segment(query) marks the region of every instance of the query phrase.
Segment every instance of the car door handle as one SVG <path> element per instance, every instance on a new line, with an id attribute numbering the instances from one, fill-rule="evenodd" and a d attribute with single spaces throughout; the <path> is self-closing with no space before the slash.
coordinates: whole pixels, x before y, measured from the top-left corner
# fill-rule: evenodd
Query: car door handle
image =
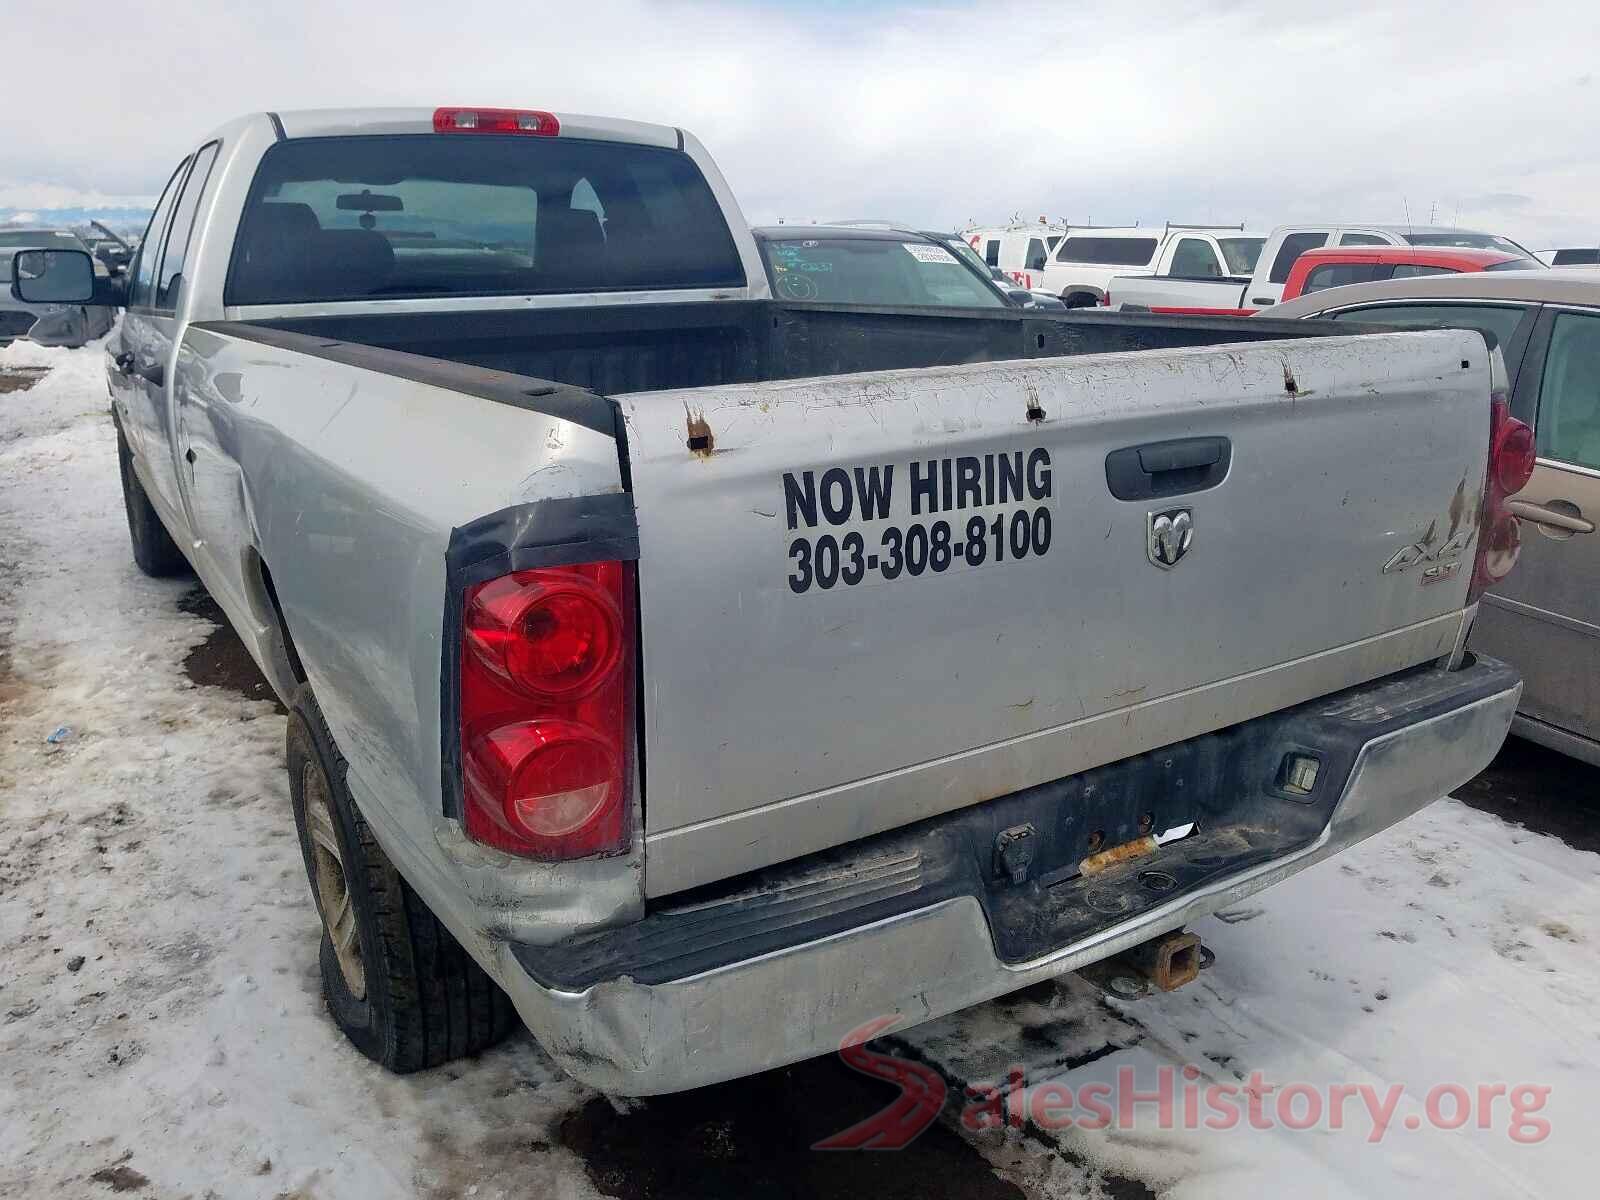
<path id="1" fill-rule="evenodd" d="M 1531 502 L 1513 499 L 1509 503 L 1510 511 L 1520 519 L 1571 534 L 1585 534 L 1594 533 L 1595 524 L 1579 515 L 1571 515 Z"/>
<path id="2" fill-rule="evenodd" d="M 1231 461 L 1231 443 L 1225 436 L 1176 439 L 1115 450 L 1107 455 L 1105 465 L 1108 488 L 1118 500 L 1142 500 L 1205 490 L 1218 485 L 1226 477 Z"/>
<path id="3" fill-rule="evenodd" d="M 160 363 L 151 363 L 137 368 L 137 374 L 147 382 L 156 387 L 164 387 L 164 366 Z"/>

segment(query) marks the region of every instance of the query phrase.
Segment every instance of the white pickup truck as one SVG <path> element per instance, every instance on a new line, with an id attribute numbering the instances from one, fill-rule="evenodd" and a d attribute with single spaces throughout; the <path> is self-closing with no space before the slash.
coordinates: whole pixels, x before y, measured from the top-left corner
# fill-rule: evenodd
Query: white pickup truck
<path id="1" fill-rule="evenodd" d="M 1243 226 L 1220 227 L 1170 224 L 1160 227 L 1068 227 L 1040 271 L 1031 271 L 1028 286 L 1057 295 L 1068 308 L 1103 306 L 1113 279 L 1133 274 L 1165 273 L 1204 278 L 1222 277 L 1251 271 L 1262 248 L 1263 236 L 1245 231 Z"/>
<path id="2" fill-rule="evenodd" d="M 196 142 L 167 183 L 124 289 L 71 250 L 28 250 L 14 264 L 22 300 L 124 305 L 108 366 L 134 559 L 150 574 L 195 568 L 287 705 L 290 795 L 322 928 L 322 980 L 331 1014 L 364 1054 L 401 1071 L 483 1049 L 520 1018 L 567 1071 L 613 1093 L 659 1094 L 829 1052 L 881 1017 L 916 1022 L 1114 957 L 1159 987 L 1182 983 L 1202 958 L 1185 926 L 1400 820 L 1482 769 L 1505 736 L 1521 687 L 1512 669 L 1463 650 L 1480 592 L 1515 561 L 1517 525 L 1505 509 L 1532 445 L 1498 400 L 1500 356 L 1474 331 L 1366 332 L 1328 324 L 777 303 L 730 191 L 699 142 L 679 129 L 549 112 L 445 109 L 253 114 Z"/>
<path id="3" fill-rule="evenodd" d="M 1145 311 L 1169 315 L 1249 315 L 1279 302 L 1294 263 L 1305 251 L 1326 247 L 1420 246 L 1502 250 L 1534 261 L 1532 253 L 1501 235 L 1437 226 L 1364 225 L 1287 225 L 1273 229 L 1248 269 L 1230 269 L 1221 277 L 1205 277 L 1174 263 L 1152 272 L 1141 271 L 1117 275 L 1108 282 L 1104 305 L 1129 311 Z"/>

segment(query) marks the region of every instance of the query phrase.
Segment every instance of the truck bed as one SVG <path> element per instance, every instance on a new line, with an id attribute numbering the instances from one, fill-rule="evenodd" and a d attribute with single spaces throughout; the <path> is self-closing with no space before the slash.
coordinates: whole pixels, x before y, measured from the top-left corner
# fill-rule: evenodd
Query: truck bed
<path id="1" fill-rule="evenodd" d="M 198 357 L 215 365 L 219 399 L 193 399 L 196 494 L 238 505 L 238 478 L 209 465 L 238 455 L 263 498 L 218 526 L 259 525 L 277 574 L 297 572 L 286 615 L 301 655 L 325 672 L 318 690 L 335 730 L 348 721 L 353 766 L 374 782 L 452 777 L 427 746 L 429 730 L 453 731 L 448 695 L 440 698 L 439 612 L 424 601 L 448 591 L 442 559 L 484 515 L 620 490 L 638 546 L 645 893 L 669 895 L 1055 780 L 1393 673 L 1447 654 L 1460 635 L 1465 573 L 1430 587 L 1380 569 L 1399 546 L 1475 520 L 1484 469 L 1489 356 L 1474 333 L 1358 334 L 1333 324 L 1091 313 L 939 312 L 745 302 L 451 314 L 322 316 L 195 325 Z M 1154 490 L 1124 492 L 1112 464 L 1189 439 L 1227 449 L 1212 465 L 1166 471 Z M 1150 521 L 1191 510 L 1196 553 L 1181 565 L 1147 562 Z M 219 385 L 242 353 L 247 371 L 241 410 Z M 437 800 L 419 794 L 413 836 L 427 840 Z M 355 591 L 340 565 L 359 545 L 365 564 Z M 417 605 L 377 620 L 392 596 Z M 259 438 L 230 428 L 262 418 Z M 362 627 L 365 645 L 337 636 Z"/>
<path id="2" fill-rule="evenodd" d="M 967 363 L 1167 349 L 1275 339 L 1349 335 L 1350 329 L 1331 323 L 1179 319 L 1077 310 L 1039 315 L 1009 310 L 929 310 L 786 304 L 770 301 L 723 301 L 706 303 L 617 305 L 461 313 L 348 314 L 205 324 L 324 358 L 396 365 L 394 357 L 376 358 L 362 349 L 391 351 L 613 395 Z M 464 386 L 475 377 L 432 369 L 446 386 Z"/>

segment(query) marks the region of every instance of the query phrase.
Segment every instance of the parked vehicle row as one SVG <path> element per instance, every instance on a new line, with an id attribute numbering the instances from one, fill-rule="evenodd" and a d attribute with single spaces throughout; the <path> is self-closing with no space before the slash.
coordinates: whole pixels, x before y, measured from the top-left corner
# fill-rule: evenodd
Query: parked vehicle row
<path id="1" fill-rule="evenodd" d="M 1305 251 L 1294 260 L 1278 304 L 1306 294 L 1355 283 L 1467 272 L 1538 269 L 1540 265 L 1522 256 L 1492 250 L 1452 249 L 1406 246 L 1321 248 Z M 1114 280 L 1118 292 L 1107 298 L 1107 305 L 1128 311 L 1249 316 L 1258 310 L 1248 307 L 1213 310 L 1202 306 L 1188 307 L 1145 304 L 1145 300 L 1163 298 L 1161 290 L 1173 285 L 1165 280 L 1130 279 L 1124 284 Z M 1241 281 L 1244 290 L 1251 285 Z"/>
<path id="2" fill-rule="evenodd" d="M 891 229 L 750 229 L 706 149 L 680 129 L 546 112 L 446 108 L 253 114 L 198 140 L 172 173 L 126 278 L 97 277 L 81 249 L 21 252 L 13 288 L 29 302 L 126 306 L 106 358 L 134 559 L 149 574 L 196 569 L 287 707 L 290 797 L 320 917 L 322 986 L 332 1016 L 362 1053 L 401 1071 L 483 1049 L 520 1016 L 558 1064 L 609 1093 L 670 1092 L 830 1052 L 873 1019 L 925 1020 L 1118 955 L 1157 988 L 1192 980 L 1203 954 L 1185 926 L 1390 826 L 1479 772 L 1502 742 L 1522 689 L 1514 669 L 1465 645 L 1481 596 L 1517 562 L 1513 500 L 1533 470 L 1533 435 L 1504 407 L 1508 344 L 1469 327 L 1391 332 L 1352 322 L 1168 317 L 1018 308 L 938 239 Z M 1196 237 L 1225 265 L 1235 230 L 1066 231 L 1051 262 L 1114 271 Z"/>
<path id="3" fill-rule="evenodd" d="M 1303 254 L 1320 248 L 1365 249 L 1384 247 L 1447 248 L 1495 251 L 1524 260 L 1531 269 L 1543 265 L 1531 253 L 1509 239 L 1492 234 L 1436 226 L 1332 225 L 1321 226 L 1291 225 L 1273 229 L 1249 271 L 1231 273 L 1228 277 L 1193 276 L 1174 269 L 1154 274 L 1144 271 L 1122 273 L 1110 280 L 1107 290 L 1114 295 L 1110 303 L 1134 305 L 1152 311 L 1248 315 L 1282 300 L 1294 266 Z"/>

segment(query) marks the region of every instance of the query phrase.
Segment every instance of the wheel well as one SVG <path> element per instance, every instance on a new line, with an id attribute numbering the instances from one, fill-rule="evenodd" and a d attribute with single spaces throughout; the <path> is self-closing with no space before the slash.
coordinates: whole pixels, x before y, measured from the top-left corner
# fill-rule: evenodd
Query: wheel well
<path id="1" fill-rule="evenodd" d="M 307 682 L 307 676 L 289 630 L 270 570 L 264 560 L 252 549 L 250 556 L 260 580 L 261 587 L 271 611 L 277 630 L 283 655 L 290 674 L 297 685 Z"/>

